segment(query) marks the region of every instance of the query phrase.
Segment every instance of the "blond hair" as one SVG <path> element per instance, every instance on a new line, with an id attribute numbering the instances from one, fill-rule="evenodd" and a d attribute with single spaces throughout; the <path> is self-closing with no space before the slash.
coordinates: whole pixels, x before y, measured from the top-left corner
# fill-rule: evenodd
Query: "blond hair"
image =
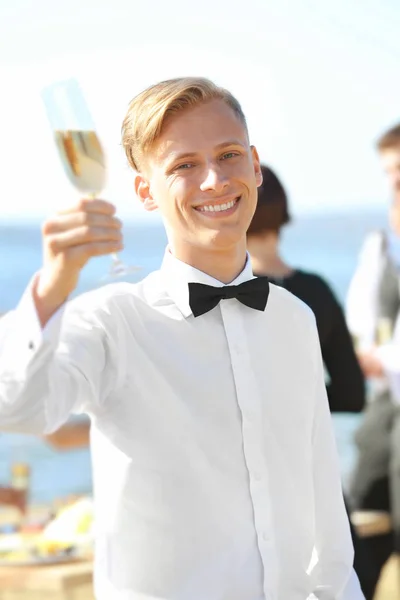
<path id="1" fill-rule="evenodd" d="M 161 134 L 167 119 L 177 113 L 188 108 L 213 100 L 222 100 L 231 108 L 247 129 L 246 120 L 240 104 L 230 92 L 218 86 L 206 78 L 187 77 L 167 80 L 156 84 L 149 87 L 138 95 L 130 103 L 122 127 L 122 143 L 129 163 L 134 170 L 139 171 L 143 165 L 146 153 L 150 151 Z"/>
<path id="2" fill-rule="evenodd" d="M 377 147 L 378 151 L 390 150 L 394 148 L 400 147 L 400 124 L 398 124 L 388 130 L 378 139 L 377 143 Z"/>

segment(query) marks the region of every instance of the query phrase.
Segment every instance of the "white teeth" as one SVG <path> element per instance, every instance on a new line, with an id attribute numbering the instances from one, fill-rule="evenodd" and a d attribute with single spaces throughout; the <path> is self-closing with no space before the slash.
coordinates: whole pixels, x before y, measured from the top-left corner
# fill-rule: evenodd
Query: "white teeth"
<path id="1" fill-rule="evenodd" d="M 208 205 L 200 207 L 198 209 L 202 212 L 217 212 L 229 210 L 231 208 L 236 204 L 237 200 L 236 199 L 226 203 L 225 203 L 221 205 Z"/>

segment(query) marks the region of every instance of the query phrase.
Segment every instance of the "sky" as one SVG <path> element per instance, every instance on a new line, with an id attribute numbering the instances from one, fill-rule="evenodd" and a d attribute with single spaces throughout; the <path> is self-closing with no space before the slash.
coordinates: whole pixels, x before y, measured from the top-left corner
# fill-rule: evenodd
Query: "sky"
<path id="1" fill-rule="evenodd" d="M 380 132 L 400 120 L 400 78 L 397 71 L 400 59 L 400 3 L 396 0 L 229 0 L 204 0 L 196 4 L 175 0 L 57 0 L 0 0 L 0 159 L 2 164 L 0 183 L 0 222 L 18 219 L 41 218 L 75 201 L 77 194 L 66 179 L 57 155 L 40 96 L 43 85 L 71 76 L 79 79 L 87 99 L 100 137 L 107 152 L 108 183 L 103 195 L 115 204 L 123 218 L 144 219 L 144 211 L 133 192 L 133 173 L 129 170 L 120 145 L 120 126 L 130 99 L 147 86 L 159 80 L 182 75 L 204 75 L 234 92 L 247 115 L 252 143 L 256 144 L 262 160 L 275 168 L 289 192 L 293 213 L 372 209 L 385 203 L 389 194 L 373 144 Z"/>

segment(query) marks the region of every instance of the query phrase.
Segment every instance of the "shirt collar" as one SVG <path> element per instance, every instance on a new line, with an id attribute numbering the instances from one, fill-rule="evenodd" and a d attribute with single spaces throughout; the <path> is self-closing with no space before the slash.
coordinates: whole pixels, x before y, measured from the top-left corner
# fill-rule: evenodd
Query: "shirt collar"
<path id="1" fill-rule="evenodd" d="M 191 282 L 201 283 L 217 287 L 223 287 L 225 284 L 207 274 L 176 258 L 167 246 L 161 268 L 161 272 L 167 293 L 175 303 L 185 318 L 189 317 L 192 313 L 189 303 L 189 290 L 188 283 Z M 250 258 L 248 253 L 246 253 L 246 262 L 243 271 L 228 285 L 237 285 L 254 278 L 252 270 Z"/>

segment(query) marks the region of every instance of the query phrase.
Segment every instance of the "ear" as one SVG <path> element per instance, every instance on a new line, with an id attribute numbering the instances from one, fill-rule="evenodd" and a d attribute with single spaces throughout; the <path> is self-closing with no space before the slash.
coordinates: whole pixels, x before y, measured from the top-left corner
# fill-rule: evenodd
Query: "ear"
<path id="1" fill-rule="evenodd" d="M 259 157 L 257 150 L 255 146 L 251 146 L 251 150 L 253 162 L 254 170 L 256 178 L 256 183 L 258 188 L 262 185 L 263 179 L 261 168 L 261 165 Z"/>
<path id="2" fill-rule="evenodd" d="M 134 184 L 136 193 L 143 205 L 146 211 L 155 211 L 158 207 L 151 193 L 149 182 L 139 173 L 135 178 Z"/>

